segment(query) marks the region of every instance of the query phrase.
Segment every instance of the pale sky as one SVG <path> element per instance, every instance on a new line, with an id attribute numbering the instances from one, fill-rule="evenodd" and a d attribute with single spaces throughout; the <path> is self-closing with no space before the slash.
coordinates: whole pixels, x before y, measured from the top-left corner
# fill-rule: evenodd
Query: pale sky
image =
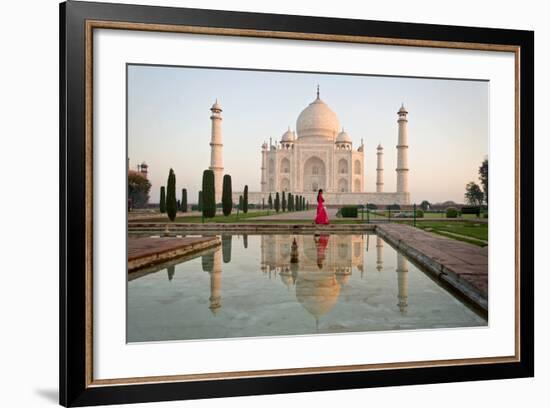
<path id="1" fill-rule="evenodd" d="M 260 191 L 261 144 L 271 138 L 278 142 L 289 125 L 295 131 L 297 116 L 315 99 L 316 85 L 320 85 L 320 97 L 336 114 L 357 149 L 363 137 L 365 144 L 365 191 L 375 191 L 376 147 L 380 142 L 384 147 L 385 191 L 395 191 L 396 177 L 397 111 L 403 101 L 408 111 L 409 153 L 409 186 L 412 202 L 439 202 L 449 200 L 463 202 L 465 185 L 470 181 L 478 182 L 477 169 L 488 152 L 488 100 L 489 82 L 475 81 L 327 74 L 129 65 L 128 70 L 128 154 L 132 170 L 143 161 L 148 162 L 151 185 L 151 202 L 158 202 L 160 186 L 165 185 L 170 167 L 175 170 L 178 199 L 182 188 L 188 188 L 188 203 L 195 203 L 201 186 L 202 171 L 210 166 L 210 107 L 217 98 L 222 107 L 222 125 L 225 173 L 232 175 L 233 191 L 241 191 L 246 183 L 251 191 Z"/>

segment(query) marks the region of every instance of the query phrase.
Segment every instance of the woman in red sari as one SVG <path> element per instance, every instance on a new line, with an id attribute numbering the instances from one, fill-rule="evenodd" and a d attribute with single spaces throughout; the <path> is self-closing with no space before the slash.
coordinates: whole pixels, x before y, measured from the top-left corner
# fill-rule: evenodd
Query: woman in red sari
<path id="1" fill-rule="evenodd" d="M 322 194 L 324 190 L 320 189 L 319 188 L 317 199 L 317 212 L 315 220 L 316 225 L 317 224 L 329 224 L 329 221 L 325 206 L 324 205 L 324 201 L 325 201 Z"/>

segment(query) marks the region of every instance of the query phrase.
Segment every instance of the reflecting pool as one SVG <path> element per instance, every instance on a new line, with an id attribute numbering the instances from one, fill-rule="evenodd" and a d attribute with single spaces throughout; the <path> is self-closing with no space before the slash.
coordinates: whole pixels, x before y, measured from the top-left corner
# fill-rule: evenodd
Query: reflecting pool
<path id="1" fill-rule="evenodd" d="M 376 235 L 324 234 L 318 235 L 222 235 L 220 247 L 160 269 L 130 274 L 128 278 L 127 303 L 127 342 L 224 338 L 390 330 L 469 327 L 488 325 L 487 321 L 434 281 Z"/>

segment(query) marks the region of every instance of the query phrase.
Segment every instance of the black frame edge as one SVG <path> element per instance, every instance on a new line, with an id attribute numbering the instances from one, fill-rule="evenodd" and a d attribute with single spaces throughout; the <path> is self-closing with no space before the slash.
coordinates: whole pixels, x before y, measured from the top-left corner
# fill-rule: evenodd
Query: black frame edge
<path id="1" fill-rule="evenodd" d="M 534 376 L 534 241 L 534 32 L 528 31 L 357 20 L 193 9 L 68 1 L 59 5 L 59 59 L 60 193 L 60 244 L 59 354 L 59 403 L 65 406 L 76 406 L 143 402 L 329 390 L 528 377 Z M 438 367 L 360 372 L 351 372 L 184 382 L 106 386 L 86 388 L 85 379 L 85 238 L 85 76 L 85 24 L 86 19 L 243 28 L 388 37 L 417 39 L 519 45 L 521 49 L 521 150 L 521 260 L 521 362 L 511 363 Z"/>

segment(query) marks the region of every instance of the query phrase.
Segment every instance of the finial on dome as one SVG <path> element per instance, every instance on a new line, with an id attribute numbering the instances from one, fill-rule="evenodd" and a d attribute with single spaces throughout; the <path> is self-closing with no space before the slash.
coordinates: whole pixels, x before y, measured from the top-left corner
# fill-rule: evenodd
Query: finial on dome
<path id="1" fill-rule="evenodd" d="M 320 87 L 318 83 L 317 86 L 317 99 L 320 99 Z"/>

